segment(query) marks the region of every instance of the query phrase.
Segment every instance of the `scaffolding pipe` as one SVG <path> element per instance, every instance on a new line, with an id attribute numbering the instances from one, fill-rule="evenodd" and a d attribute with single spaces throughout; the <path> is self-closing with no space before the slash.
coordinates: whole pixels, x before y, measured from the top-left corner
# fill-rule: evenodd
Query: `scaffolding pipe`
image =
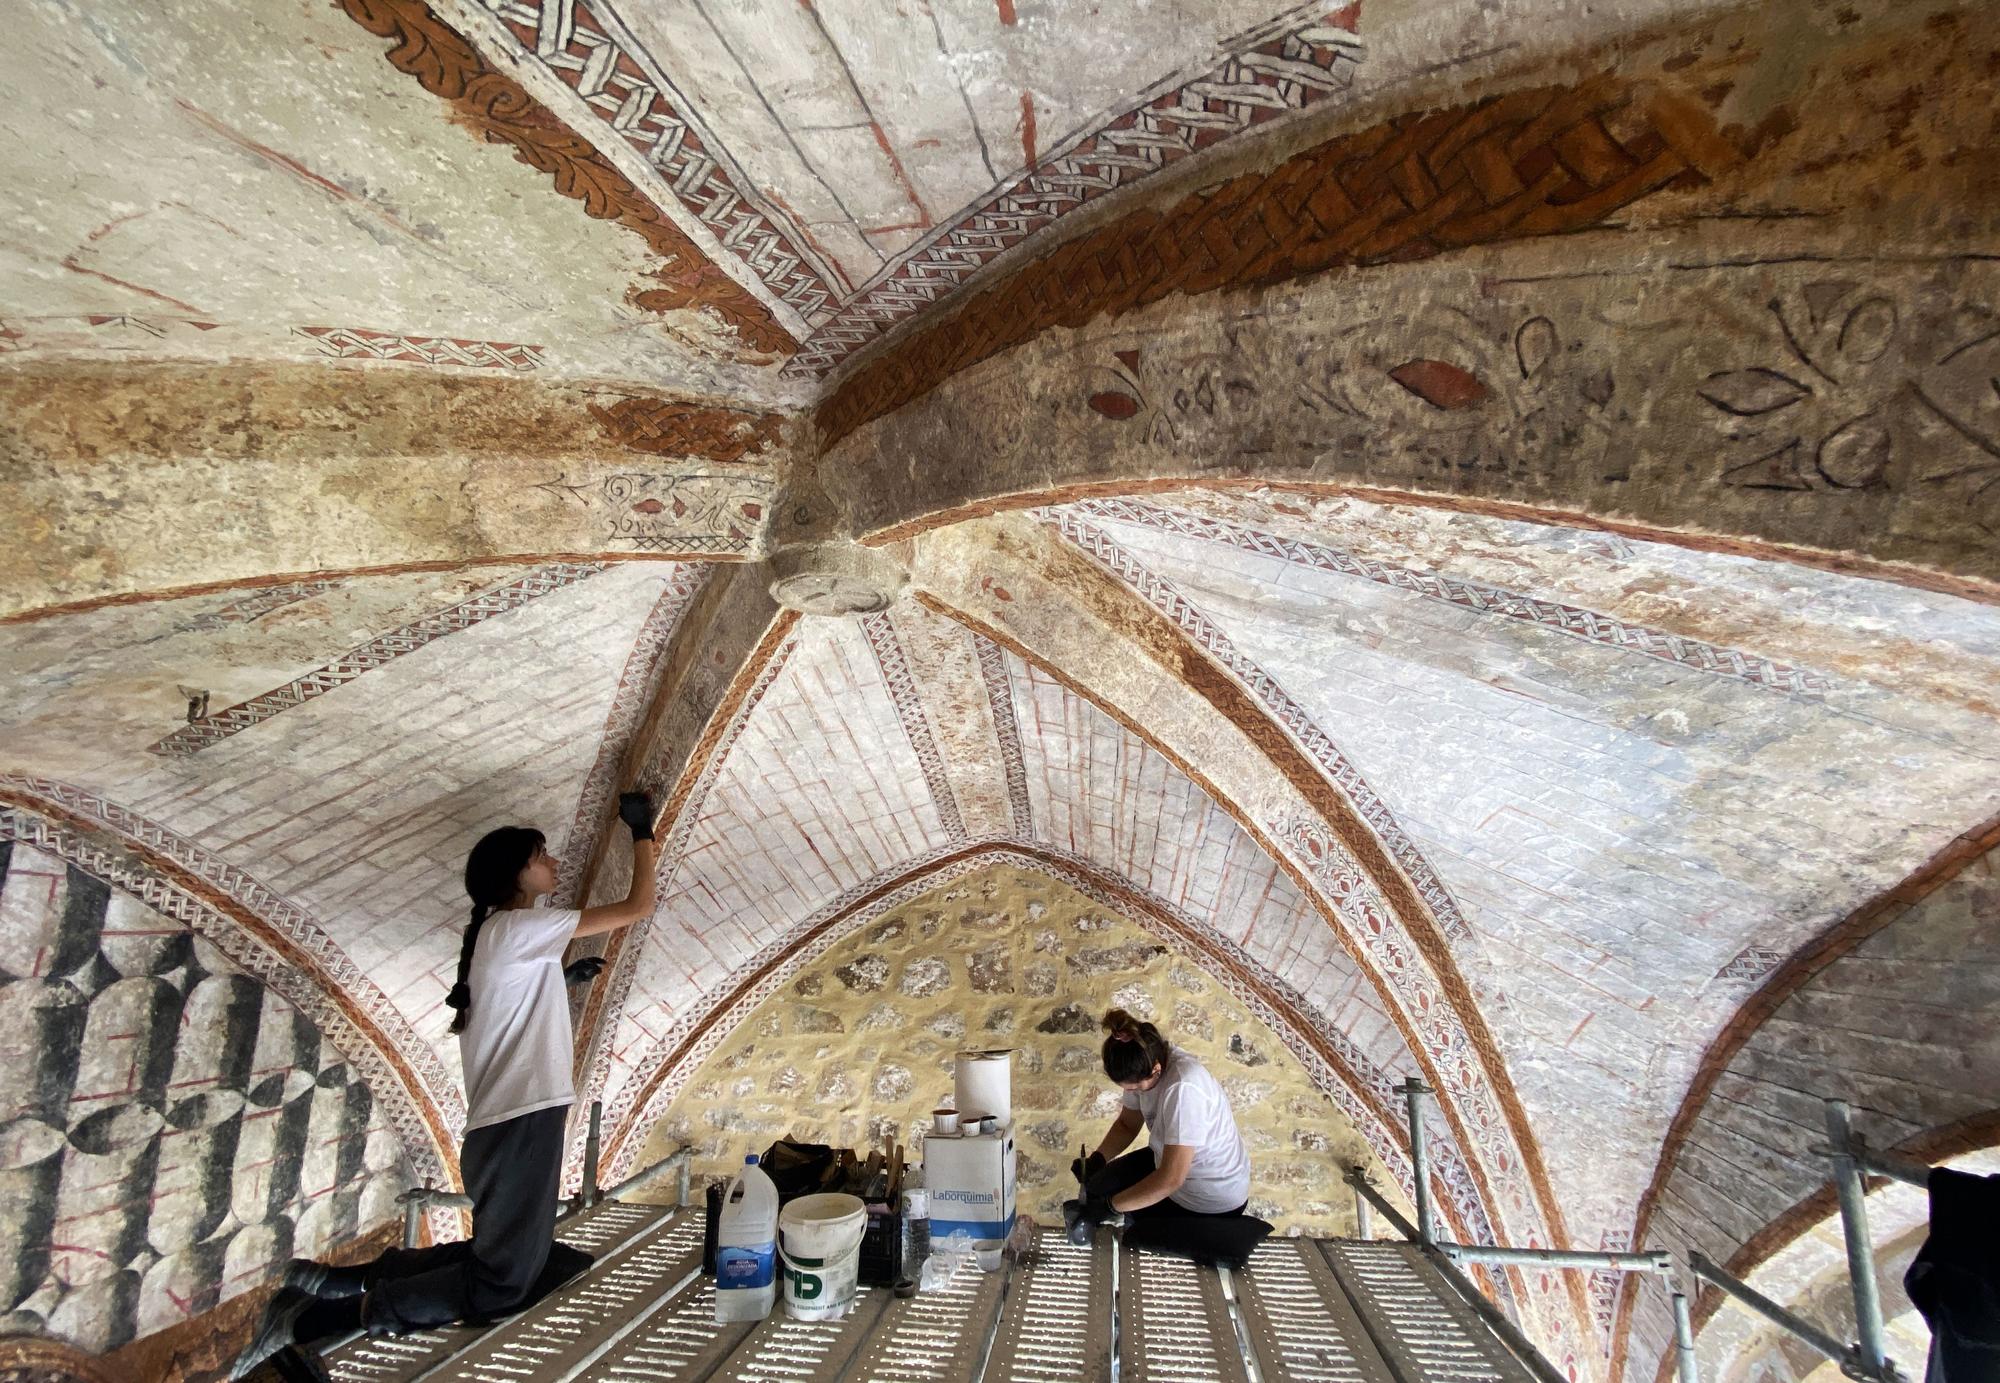
<path id="1" fill-rule="evenodd" d="M 1877 1376 L 1885 1375 L 1891 1366 L 1885 1348 L 1885 1333 L 1865 1201 L 1866 1187 L 1854 1152 L 1855 1139 L 1851 1129 L 1849 1107 L 1844 1100 L 1825 1100 L 1826 1127 L 1832 1146 L 1832 1160 L 1853 1295 L 1861 1358 Z"/>
<path id="2" fill-rule="evenodd" d="M 1699 1383 L 1697 1360 L 1690 1306 L 1687 1295 L 1674 1283 L 1672 1298 L 1679 1383 Z"/>
<path id="3" fill-rule="evenodd" d="M 1359 1239 L 1370 1240 L 1374 1239 L 1373 1208 L 1364 1194 L 1357 1187 L 1354 1192 L 1357 1232 Z"/>
<path id="4" fill-rule="evenodd" d="M 1443 1277 L 1540 1383 L 1572 1383 L 1569 1379 L 1546 1358 L 1505 1313 L 1494 1304 L 1436 1246 L 1426 1245 L 1423 1250 Z"/>
<path id="5" fill-rule="evenodd" d="M 585 1208 L 595 1205 L 600 1198 L 598 1183 L 601 1140 L 602 1105 L 600 1101 L 592 1101 L 589 1108 L 588 1126 L 583 1155 L 583 1166 L 580 1204 Z"/>
<path id="6" fill-rule="evenodd" d="M 1712 1283 L 1741 1302 L 1754 1312 L 1798 1337 L 1823 1355 L 1846 1368 L 1860 1362 L 1858 1353 L 1821 1329 L 1793 1313 L 1726 1271 L 1697 1251 L 1689 1254 L 1689 1265 L 1695 1275 Z M 1855 1375 L 1859 1377 L 1878 1377 L 1865 1371 Z"/>
<path id="7" fill-rule="evenodd" d="M 1385 1217 L 1396 1230 L 1409 1240 L 1415 1241 L 1418 1237 L 1418 1231 L 1393 1205 L 1389 1203 L 1369 1181 L 1364 1171 L 1358 1166 L 1347 1164 L 1345 1170 L 1345 1180 L 1354 1190 L 1358 1198 L 1364 1200 Z"/>
<path id="8" fill-rule="evenodd" d="M 403 1248 L 417 1248 L 425 1209 L 471 1209 L 472 1201 L 468 1195 L 448 1191 L 427 1185 L 420 1185 L 406 1190 L 396 1198 L 404 1206 Z"/>
<path id="9" fill-rule="evenodd" d="M 1928 1188 L 1932 1166 L 1869 1147 L 1862 1136 L 1854 1135 L 1849 1153 L 1864 1174 L 1880 1176 L 1924 1189 Z M 1832 1145 L 1814 1144 L 1808 1150 L 1812 1155 L 1830 1158 L 1837 1155 Z"/>
<path id="10" fill-rule="evenodd" d="M 1456 1262 L 1503 1265 L 1513 1264 L 1602 1271 L 1667 1273 L 1671 1271 L 1671 1257 L 1666 1251 L 1635 1252 L 1604 1252 L 1514 1248 L 1486 1245 L 1462 1245 L 1442 1241 L 1437 1247 Z"/>
<path id="11" fill-rule="evenodd" d="M 1417 1239 L 1426 1246 L 1435 1243 L 1435 1223 L 1428 1182 L 1428 1162 L 1424 1136 L 1422 1097 L 1430 1093 L 1430 1088 L 1415 1076 L 1406 1079 L 1398 1089 L 1406 1098 L 1410 1138 L 1410 1155 L 1414 1187 L 1414 1203 L 1417 1213 Z"/>
<path id="12" fill-rule="evenodd" d="M 684 1145 L 659 1161 L 643 1169 L 603 1192 L 604 1198 L 617 1199 L 635 1193 L 657 1180 L 669 1170 L 679 1171 L 678 1204 L 685 1206 L 688 1199 L 688 1174 L 692 1148 Z"/>

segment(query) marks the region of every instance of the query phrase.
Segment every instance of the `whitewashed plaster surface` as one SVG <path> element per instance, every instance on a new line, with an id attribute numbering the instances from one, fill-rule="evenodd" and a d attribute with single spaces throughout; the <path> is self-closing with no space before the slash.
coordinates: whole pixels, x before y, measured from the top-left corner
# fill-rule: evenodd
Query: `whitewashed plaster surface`
<path id="1" fill-rule="evenodd" d="M 234 864 L 312 915 L 456 1080 L 459 1058 L 444 1006 L 469 908 L 461 880 L 466 852 L 485 831 L 508 823 L 537 825 L 560 856 L 634 640 L 669 572 L 647 564 L 616 565 L 428 643 L 185 758 L 156 757 L 142 746 L 173 725 L 175 702 L 160 704 L 173 667 L 196 667 L 218 685 L 213 712 L 229 704 L 220 694 L 265 692 L 320 665 L 308 647 L 350 648 L 357 628 L 372 636 L 396 627 L 374 622 L 451 601 L 469 578 L 354 578 L 372 596 L 319 613 L 315 637 L 287 642 L 288 662 L 257 656 L 233 629 L 222 649 L 204 646 L 216 634 L 171 634 L 229 598 L 213 596 L 82 615 L 4 631 L 12 643 L 70 650 L 35 694 L 31 738 L 0 724 L 9 752 L 4 767 L 58 778 L 98 793 Z M 89 708 L 102 700 L 111 733 L 89 738 Z M 476 584 L 489 589 L 514 576 L 502 568 Z M 9 649 L 12 679 L 34 687 L 37 674 L 21 675 Z M 166 635 L 148 650 L 140 628 Z M 190 660 L 162 664 L 160 648 Z"/>
<path id="2" fill-rule="evenodd" d="M 700 802 L 680 854 L 662 864 L 668 880 L 608 1051 L 607 1106 L 657 1045 L 725 990 L 759 952 L 847 893 L 974 836 L 946 830 L 897 707 L 859 622 L 811 619 L 800 626 L 797 645 L 749 716 Z M 1081 857 L 1214 929 L 1267 972 L 1296 989 L 1380 1071 L 1396 1078 L 1415 1070 L 1407 1049 L 1373 989 L 1289 878 L 1235 822 L 1168 761 L 1099 710 L 1010 655 L 1004 655 L 1006 706 L 1018 725 L 1032 824 L 1025 838 Z M 958 625 L 905 603 L 893 615 L 904 646 L 949 643 Z M 930 707 L 953 702 L 939 687 L 920 683 L 907 707 L 931 733 L 944 727 Z M 990 788 L 1005 797 L 1004 764 L 994 762 Z"/>
<path id="3" fill-rule="evenodd" d="M 681 828 L 664 838 L 659 908 L 644 937 L 629 996 L 616 1015 L 606 1043 L 605 1103 L 613 1104 L 636 1064 L 691 1010 L 724 991 L 731 976 L 764 946 L 844 891 L 950 841 L 873 654 L 856 621 L 804 620 L 789 655 L 741 724 Z"/>
<path id="4" fill-rule="evenodd" d="M 1337 6 L 1275 6 L 1266 0 L 1112 0 L 1081 12 L 1035 0 L 939 0 L 891 8 L 866 0 L 800 5 L 790 0 L 637 0 L 618 9 L 629 28 L 763 196 L 792 213 L 811 242 L 858 288 L 901 251 L 1023 171 L 1027 162 L 1121 112 L 1161 79 L 1208 70 L 1243 31 L 1272 28 L 1273 16 Z"/>
<path id="5" fill-rule="evenodd" d="M 725 360 L 732 341 L 693 313 L 651 314 L 626 303 L 657 260 L 637 234 L 589 215 L 541 174 L 451 120 L 447 107 L 383 58 L 388 46 L 332 5 L 221 0 L 198 9 L 122 0 L 86 5 L 33 0 L 8 9 L 10 61 L 0 65 L 0 105 L 9 111 L 4 204 L 12 230 L 0 243 L 0 317 L 22 335 L 13 348 L 176 357 L 321 358 L 326 348 L 295 328 L 330 327 L 540 346 L 544 370 L 739 392 L 756 387 L 757 372 Z M 116 314 L 120 320 L 91 325 L 90 314 Z"/>
<path id="6" fill-rule="evenodd" d="M 1835 652 L 1824 696 L 1787 693 L 1379 584 L 1130 523 L 1092 518 L 1144 565 L 1171 580 L 1318 721 L 1387 802 L 1455 896 L 1476 935 L 1459 960 L 1479 989 L 1578 1239 L 1626 1228 L 1696 1058 L 1762 975 L 1720 976 L 1747 947 L 1772 953 L 1763 968 L 1913 868 L 2000 803 L 2000 726 L 1962 706 L 1987 701 L 1996 686 L 1995 613 L 1957 600 L 1820 573 L 1523 525 L 1347 506 L 1303 531 L 1331 548 L 1364 545 L 1383 563 L 1487 581 L 1669 629 L 1689 606 L 1726 607 L 1736 647 L 1775 658 Z M 1896 660 L 1902 638 L 1930 650 L 1913 670 Z"/>

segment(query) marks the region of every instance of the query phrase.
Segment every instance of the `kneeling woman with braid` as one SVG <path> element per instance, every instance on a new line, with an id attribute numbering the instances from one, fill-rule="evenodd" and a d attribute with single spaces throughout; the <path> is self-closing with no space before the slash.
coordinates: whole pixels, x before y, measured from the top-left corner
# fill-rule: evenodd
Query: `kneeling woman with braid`
<path id="1" fill-rule="evenodd" d="M 1101 1020 L 1108 1034 L 1102 1048 L 1104 1071 L 1123 1091 L 1121 1112 L 1096 1149 L 1073 1166 L 1084 1191 L 1070 1217 L 1084 1239 L 1094 1223 L 1129 1223 L 1125 1244 L 1210 1262 L 1240 1262 L 1270 1230 L 1268 1223 L 1246 1216 L 1251 1164 L 1227 1099 L 1218 1081 L 1187 1052 L 1170 1044 L 1157 1027 L 1115 1007 Z M 1143 1126 L 1149 1136 L 1149 1146 L 1125 1153 Z"/>
<path id="2" fill-rule="evenodd" d="M 490 1320 L 521 1309 L 589 1265 L 591 1256 L 554 1242 L 565 1125 L 575 1097 L 571 1075 L 574 1057 L 566 985 L 595 979 L 604 962 L 593 956 L 563 967 L 562 956 L 571 940 L 614 931 L 650 915 L 654 907 L 653 806 L 642 793 L 621 796 L 619 812 L 634 837 L 633 885 L 625 901 L 581 910 L 536 907 L 536 899 L 555 890 L 558 865 L 540 832 L 523 826 L 495 829 L 474 846 L 465 869 L 465 885 L 474 905 L 447 1004 L 457 1012 L 449 1030 L 458 1035 L 467 1095 L 467 1118 L 460 1156 L 462 1182 L 473 1203 L 473 1238 L 424 1249 L 394 1249 L 367 1264 L 343 1268 L 295 1258 L 233 1376 L 241 1379 L 268 1357 L 290 1346 L 365 1329 L 371 1334 L 398 1334 L 453 1322 Z"/>

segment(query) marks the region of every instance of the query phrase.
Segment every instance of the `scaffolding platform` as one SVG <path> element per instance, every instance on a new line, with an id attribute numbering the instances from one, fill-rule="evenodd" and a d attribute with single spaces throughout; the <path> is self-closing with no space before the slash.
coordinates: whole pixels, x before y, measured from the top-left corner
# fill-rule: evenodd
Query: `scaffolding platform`
<path id="1" fill-rule="evenodd" d="M 608 1201 L 562 1226 L 560 1239 L 599 1255 L 593 1269 L 524 1314 L 494 1325 L 352 1341 L 327 1354 L 325 1365 L 339 1383 L 1125 1383 L 1529 1383 L 1530 1375 L 1444 1280 L 1416 1245 L 1381 1241 L 1272 1239 L 1237 1273 L 1123 1249 L 1108 1230 L 1080 1248 L 1055 1231 L 1037 1228 L 1027 1253 L 990 1274 L 968 1268 L 945 1290 L 899 1299 L 883 1289 L 863 1288 L 852 1311 L 838 1322 L 800 1322 L 776 1312 L 762 1322 L 718 1325 L 713 1319 L 713 1282 L 700 1273 L 701 1216 Z"/>

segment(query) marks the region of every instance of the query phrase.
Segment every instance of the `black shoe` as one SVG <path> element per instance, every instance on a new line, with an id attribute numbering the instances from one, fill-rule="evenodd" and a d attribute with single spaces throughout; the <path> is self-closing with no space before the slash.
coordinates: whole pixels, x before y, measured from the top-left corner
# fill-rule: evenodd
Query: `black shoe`
<path id="1" fill-rule="evenodd" d="M 346 1269 L 304 1258 L 293 1258 L 287 1265 L 282 1281 L 283 1287 L 303 1292 L 321 1300 L 336 1300 L 362 1295 L 364 1291 L 359 1270 Z"/>
<path id="2" fill-rule="evenodd" d="M 313 1349 L 294 1346 L 277 1351 L 268 1362 L 283 1383 L 333 1383 L 333 1377 Z"/>
<path id="3" fill-rule="evenodd" d="M 280 1289 L 267 1305 L 254 1335 L 237 1358 L 230 1374 L 232 1381 L 245 1379 L 274 1354 L 291 1346 L 295 1339 L 295 1329 L 299 1316 L 317 1300 L 305 1291 L 287 1286 Z"/>

